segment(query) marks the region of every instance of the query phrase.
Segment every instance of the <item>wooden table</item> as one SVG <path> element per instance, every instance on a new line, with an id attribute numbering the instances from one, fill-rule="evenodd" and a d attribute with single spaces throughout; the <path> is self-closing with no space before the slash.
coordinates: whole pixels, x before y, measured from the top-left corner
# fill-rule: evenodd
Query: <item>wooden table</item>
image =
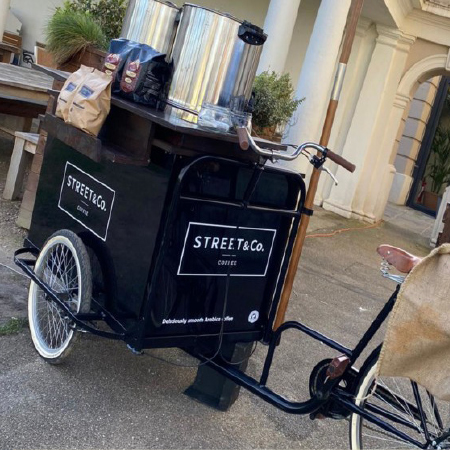
<path id="1" fill-rule="evenodd" d="M 45 113 L 49 95 L 48 90 L 52 88 L 53 83 L 53 79 L 47 75 L 34 70 L 0 62 L 0 113 L 22 117 L 29 119 L 28 123 L 34 118 L 41 114 Z M 29 131 L 25 129 L 19 131 Z"/>

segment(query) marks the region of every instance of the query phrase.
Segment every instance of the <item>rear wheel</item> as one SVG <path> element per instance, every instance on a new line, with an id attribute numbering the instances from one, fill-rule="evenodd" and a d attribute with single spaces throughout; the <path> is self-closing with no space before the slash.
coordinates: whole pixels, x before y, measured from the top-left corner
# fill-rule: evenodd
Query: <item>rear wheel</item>
<path id="1" fill-rule="evenodd" d="M 89 312 L 92 293 L 92 278 L 89 258 L 84 244 L 76 234 L 68 230 L 60 230 L 51 236 L 44 245 L 35 264 L 35 272 L 38 278 L 45 282 L 70 309 L 74 313 Z M 58 364 L 67 356 L 76 335 L 75 328 L 65 312 L 35 283 L 31 282 L 29 290 L 28 305 L 29 322 L 32 339 L 35 347 L 40 356 L 50 363 Z"/>
<path id="2" fill-rule="evenodd" d="M 376 416 L 378 420 L 395 428 L 399 433 L 393 433 L 382 429 L 382 428 L 357 414 L 352 414 L 350 418 L 350 445 L 352 450 L 366 449 L 419 448 L 450 448 L 450 403 L 436 399 L 423 388 L 406 378 L 384 377 L 375 377 L 379 353 L 379 348 L 368 359 L 361 370 L 361 379 L 356 390 L 355 404 L 364 410 Z M 399 435 L 401 432 L 416 442 L 416 444 Z"/>

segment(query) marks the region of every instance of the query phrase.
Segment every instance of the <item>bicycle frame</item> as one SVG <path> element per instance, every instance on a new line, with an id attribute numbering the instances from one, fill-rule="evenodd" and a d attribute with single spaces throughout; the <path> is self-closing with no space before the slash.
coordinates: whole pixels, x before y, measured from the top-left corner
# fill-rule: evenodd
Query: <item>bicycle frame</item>
<path id="1" fill-rule="evenodd" d="M 329 401 L 334 400 L 350 412 L 358 414 L 379 427 L 418 447 L 424 447 L 422 444 L 369 412 L 355 405 L 353 401 L 348 399 L 350 393 L 345 389 L 339 387 L 339 383 L 351 369 L 354 363 L 360 356 L 390 313 L 395 303 L 401 285 L 398 285 L 395 291 L 374 320 L 354 349 L 350 349 L 301 323 L 292 321 L 285 323 L 272 333 L 262 373 L 259 381 L 249 376 L 237 368 L 218 357 L 211 360 L 201 355 L 196 355 L 202 361 L 240 386 L 245 388 L 268 403 L 290 414 L 313 414 Z M 297 329 L 349 358 L 349 364 L 342 375 L 324 382 L 323 390 L 318 391 L 316 395 L 305 401 L 301 402 L 289 401 L 266 386 L 276 347 L 278 346 L 282 333 L 289 329 Z M 385 417 L 404 425 L 409 425 L 399 417 L 387 412 Z"/>

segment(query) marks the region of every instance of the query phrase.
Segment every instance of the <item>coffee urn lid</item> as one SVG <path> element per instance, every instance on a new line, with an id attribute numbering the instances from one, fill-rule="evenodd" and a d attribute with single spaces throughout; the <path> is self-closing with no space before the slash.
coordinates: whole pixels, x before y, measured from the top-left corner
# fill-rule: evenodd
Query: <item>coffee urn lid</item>
<path id="1" fill-rule="evenodd" d="M 202 9 L 216 14 L 221 16 L 226 17 L 237 22 L 241 24 L 243 21 L 235 17 L 229 13 L 223 12 L 215 9 L 202 6 L 190 3 L 185 3 L 182 8 L 186 7 L 192 7 Z"/>
<path id="2" fill-rule="evenodd" d="M 153 0 L 156 2 L 161 3 L 169 7 L 170 7 L 174 8 L 178 10 L 181 9 L 175 4 L 170 1 L 166 0 Z"/>

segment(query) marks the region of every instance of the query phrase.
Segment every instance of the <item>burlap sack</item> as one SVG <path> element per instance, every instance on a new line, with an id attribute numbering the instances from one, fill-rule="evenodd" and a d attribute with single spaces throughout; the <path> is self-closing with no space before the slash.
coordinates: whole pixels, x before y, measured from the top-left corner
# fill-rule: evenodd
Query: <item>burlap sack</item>
<path id="1" fill-rule="evenodd" d="M 381 352 L 378 368 L 378 374 L 384 376 L 407 377 L 429 390 L 435 397 L 449 401 L 450 395 L 450 244 L 444 244 L 433 251 L 425 258 L 410 272 L 402 286 L 388 324 L 385 340 Z"/>
<path id="2" fill-rule="evenodd" d="M 61 118 L 67 121 L 70 106 L 72 102 L 78 88 L 82 83 L 87 75 L 93 72 L 94 68 L 81 65 L 80 69 L 70 75 L 64 84 L 62 89 L 58 97 L 56 112 L 56 116 Z"/>
<path id="3" fill-rule="evenodd" d="M 74 95 L 69 111 L 67 122 L 68 123 L 92 135 L 97 136 L 110 110 L 111 96 L 111 76 L 96 69 L 86 76 Z"/>

